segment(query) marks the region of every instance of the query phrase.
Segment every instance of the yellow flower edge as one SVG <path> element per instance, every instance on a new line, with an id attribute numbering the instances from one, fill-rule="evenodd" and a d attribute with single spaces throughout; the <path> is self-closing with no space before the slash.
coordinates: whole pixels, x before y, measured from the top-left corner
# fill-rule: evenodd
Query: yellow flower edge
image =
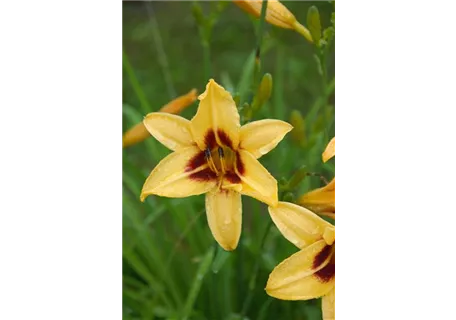
<path id="1" fill-rule="evenodd" d="M 320 215 L 328 216 L 334 218 L 335 216 L 335 177 L 333 180 L 323 187 L 315 189 L 304 194 L 298 200 L 298 204 L 307 208 Z"/>
<path id="2" fill-rule="evenodd" d="M 335 156 L 335 138 L 334 136 L 328 144 L 325 150 L 322 155 L 322 158 L 323 162 L 327 162 L 330 159 Z"/>

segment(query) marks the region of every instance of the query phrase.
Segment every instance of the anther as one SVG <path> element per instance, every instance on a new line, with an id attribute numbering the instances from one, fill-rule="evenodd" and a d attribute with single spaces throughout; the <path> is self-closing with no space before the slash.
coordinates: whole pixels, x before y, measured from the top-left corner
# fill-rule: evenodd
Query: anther
<path id="1" fill-rule="evenodd" d="M 206 148 L 204 152 L 206 160 L 208 163 L 209 167 L 212 171 L 216 173 L 217 177 L 219 174 L 219 173 L 214 163 L 211 155 L 211 151 L 208 146 L 208 148 Z"/>
<path id="2" fill-rule="evenodd" d="M 204 150 L 206 160 L 210 160 L 209 159 L 211 156 L 211 152 L 209 148 L 206 148 L 205 151 Z"/>
<path id="3" fill-rule="evenodd" d="M 224 152 L 222 147 L 220 147 L 219 146 L 218 151 L 220 162 L 222 173 L 224 174 L 226 173 L 224 159 Z"/>

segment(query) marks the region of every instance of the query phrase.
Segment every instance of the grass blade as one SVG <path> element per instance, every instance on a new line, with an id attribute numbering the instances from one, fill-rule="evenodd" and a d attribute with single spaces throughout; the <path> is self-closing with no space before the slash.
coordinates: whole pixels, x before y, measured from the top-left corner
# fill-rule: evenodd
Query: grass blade
<path id="1" fill-rule="evenodd" d="M 191 288 L 186 301 L 182 316 L 183 320 L 189 319 L 189 316 L 193 308 L 193 306 L 199 294 L 204 277 L 208 272 L 211 266 L 214 254 L 214 249 L 212 245 L 208 250 L 201 262 L 193 281 Z"/>

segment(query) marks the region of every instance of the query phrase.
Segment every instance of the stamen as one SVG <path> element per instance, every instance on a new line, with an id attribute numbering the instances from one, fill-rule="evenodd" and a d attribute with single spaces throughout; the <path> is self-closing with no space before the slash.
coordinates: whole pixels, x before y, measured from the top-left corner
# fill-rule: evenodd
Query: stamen
<path id="1" fill-rule="evenodd" d="M 224 174 L 226 173 L 225 166 L 224 153 L 222 148 L 220 147 L 219 146 L 218 151 L 221 167 L 222 173 Z"/>
<path id="2" fill-rule="evenodd" d="M 217 188 L 217 191 L 220 191 L 221 189 L 222 184 L 223 180 L 223 179 L 224 178 L 220 179 L 219 180 Z"/>
<path id="3" fill-rule="evenodd" d="M 208 148 L 204 150 L 205 154 L 205 157 L 208 163 L 209 167 L 212 171 L 216 173 L 216 174 L 218 177 L 219 173 L 211 156 L 211 152 L 209 148 Z"/>

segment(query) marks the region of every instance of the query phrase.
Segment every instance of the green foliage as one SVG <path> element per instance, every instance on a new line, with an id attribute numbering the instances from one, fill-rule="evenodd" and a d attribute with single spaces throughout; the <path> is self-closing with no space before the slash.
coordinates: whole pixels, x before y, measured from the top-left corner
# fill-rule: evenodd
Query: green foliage
<path id="1" fill-rule="evenodd" d="M 262 163 L 283 186 L 293 185 L 292 191 L 283 189 L 280 196 L 292 200 L 304 192 L 322 185 L 318 177 L 303 174 L 308 171 L 321 174 L 329 180 L 334 176 L 334 159 L 323 165 L 320 154 L 334 134 L 334 26 L 333 4 L 325 2 L 286 2 L 286 6 L 294 13 L 299 21 L 306 21 L 306 13 L 312 4 L 318 8 L 324 46 L 318 50 L 297 33 L 264 23 L 261 42 L 257 38 L 258 22 L 230 2 L 170 2 L 123 2 L 123 127 L 125 131 L 140 121 L 146 113 L 158 110 L 170 100 L 194 87 L 202 94 L 210 76 L 231 91 L 242 114 L 242 108 L 250 110 L 243 121 L 275 118 L 293 122 L 290 118 L 299 113 L 301 124 L 298 129 L 303 139 L 292 139 L 291 133 L 273 150 L 261 158 Z M 149 173 L 170 151 L 150 137 L 143 142 L 123 150 L 123 319 L 206 319 L 210 320 L 247 319 L 321 319 L 320 301 L 282 301 L 269 297 L 264 290 L 269 274 L 276 265 L 296 251 L 295 247 L 285 239 L 271 222 L 266 205 L 243 196 L 243 229 L 240 243 L 235 252 L 226 252 L 215 245 L 205 217 L 203 196 L 174 199 L 151 196 L 143 203 L 139 201 L 140 190 Z M 254 100 L 265 73 L 273 79 L 268 99 L 261 99 L 261 109 Z M 196 110 L 197 102 L 180 114 L 190 120 Z M 259 42 L 261 46 L 261 66 L 255 68 L 255 54 Z M 158 26 L 155 30 L 151 22 L 152 14 Z M 254 81 L 254 72 L 259 72 L 258 83 Z M 160 51 L 165 54 L 167 63 L 163 63 Z M 146 10 L 146 5 L 152 6 L 153 10 Z M 162 41 L 157 41 L 156 31 Z"/>

